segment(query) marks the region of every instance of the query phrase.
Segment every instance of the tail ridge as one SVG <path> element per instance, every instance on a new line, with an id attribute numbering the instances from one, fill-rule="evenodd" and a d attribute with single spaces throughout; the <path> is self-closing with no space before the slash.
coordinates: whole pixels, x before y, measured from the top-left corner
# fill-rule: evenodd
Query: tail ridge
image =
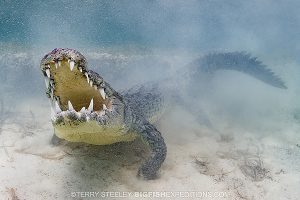
<path id="1" fill-rule="evenodd" d="M 264 64 L 256 57 L 252 57 L 251 54 L 244 52 L 230 52 L 226 53 L 212 53 L 205 56 L 192 62 L 191 64 L 194 69 L 193 71 L 197 73 L 197 71 L 208 73 L 213 73 L 218 70 L 233 70 L 245 73 L 272 86 L 283 89 L 287 89 L 287 87 L 282 79 L 278 76 L 270 69 Z"/>

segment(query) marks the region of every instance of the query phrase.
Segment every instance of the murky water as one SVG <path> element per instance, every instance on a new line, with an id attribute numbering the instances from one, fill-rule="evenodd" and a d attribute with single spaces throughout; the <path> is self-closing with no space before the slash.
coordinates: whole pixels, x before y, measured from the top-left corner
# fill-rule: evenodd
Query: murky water
<path id="1" fill-rule="evenodd" d="M 203 192 L 207 191 L 227 194 L 219 199 L 298 199 L 300 182 L 300 144 L 299 63 L 300 19 L 298 13 L 300 6 L 299 1 L 271 1 L 267 0 L 241 1 L 236 0 L 230 1 L 173 1 L 169 0 L 155 1 L 96 1 L 92 0 L 80 1 L 35 1 L 25 2 L 5 0 L 0 3 L 0 199 L 73 199 L 72 194 L 76 193 L 78 199 L 83 198 L 78 192 L 139 192 L 143 191 L 154 192 Z M 147 153 L 144 146 L 140 141 L 109 146 L 95 146 L 67 143 L 59 147 L 54 147 L 49 143 L 53 133 L 50 117 L 50 106 L 45 94 L 45 84 L 39 68 L 39 62 L 44 55 L 56 47 L 75 48 L 87 57 L 89 68 L 95 70 L 118 91 L 123 91 L 132 87 L 151 81 L 163 84 L 164 80 L 171 77 L 180 79 L 182 75 L 178 71 L 187 70 L 185 66 L 195 59 L 212 52 L 226 52 L 245 51 L 256 57 L 284 81 L 288 89 L 275 88 L 241 72 L 221 70 L 209 78 L 201 77 L 197 85 L 193 85 L 194 95 L 186 96 L 189 108 L 174 105 L 156 125 L 164 137 L 168 147 L 168 156 L 162 167 L 159 179 L 151 181 L 144 181 L 136 177 L 136 170 Z M 137 199 L 128 194 L 124 199 Z M 164 199 L 183 199 L 178 196 Z M 148 199 L 160 199 L 154 196 Z M 99 199 L 91 196 L 86 198 Z"/>

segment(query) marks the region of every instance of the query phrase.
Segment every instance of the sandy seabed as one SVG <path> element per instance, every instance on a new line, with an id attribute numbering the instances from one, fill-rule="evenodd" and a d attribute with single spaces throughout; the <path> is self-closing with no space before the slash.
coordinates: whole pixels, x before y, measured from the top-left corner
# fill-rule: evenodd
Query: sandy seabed
<path id="1" fill-rule="evenodd" d="M 147 154 L 145 147 L 139 140 L 131 143 L 121 143 L 108 146 L 97 146 L 64 142 L 59 146 L 51 146 L 50 141 L 53 132 L 49 117 L 49 104 L 38 101 L 20 107 L 18 113 L 2 111 L 0 135 L 1 140 L 0 153 L 0 175 L 1 179 L 0 190 L 1 199 L 102 199 L 105 194 L 105 198 L 116 199 L 139 199 L 132 195 L 136 192 L 147 192 L 138 194 L 145 199 L 158 199 L 162 198 L 169 199 L 196 199 L 193 194 L 199 195 L 197 199 L 298 199 L 300 195 L 300 147 L 295 141 L 295 132 L 299 129 L 298 125 L 288 124 L 290 128 L 286 133 L 279 134 L 250 132 L 230 122 L 226 122 L 222 131 L 212 130 L 198 124 L 192 116 L 181 108 L 176 108 L 164 116 L 157 125 L 165 137 L 168 148 L 167 158 L 163 165 L 158 179 L 149 181 L 142 180 L 136 177 L 137 170 L 143 159 Z M 178 123 L 183 114 L 186 119 L 184 123 Z M 222 122 L 214 121 L 221 127 Z"/>

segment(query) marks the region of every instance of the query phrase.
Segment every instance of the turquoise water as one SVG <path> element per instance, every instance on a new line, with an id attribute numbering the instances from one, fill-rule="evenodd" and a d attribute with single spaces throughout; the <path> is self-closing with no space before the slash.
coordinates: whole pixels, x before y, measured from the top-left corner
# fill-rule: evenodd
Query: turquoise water
<path id="1" fill-rule="evenodd" d="M 299 79 L 297 75 L 300 71 L 298 66 L 299 60 L 300 18 L 297 13 L 300 6 L 300 1 L 271 1 L 267 0 L 241 1 L 237 0 L 227 1 L 168 1 L 95 1 L 91 0 L 79 1 L 58 0 L 50 1 L 11 1 L 7 0 L 0 3 L 0 77 L 3 81 L 1 87 L 1 98 L 9 101 L 21 98 L 42 97 L 44 93 L 43 82 L 39 69 L 40 59 L 53 48 L 62 47 L 76 48 L 86 56 L 91 68 L 98 72 L 117 89 L 125 89 L 136 84 L 168 78 L 170 74 L 200 56 L 210 52 L 221 52 L 246 51 L 259 59 L 283 79 L 288 87 L 286 91 L 277 90 L 280 105 L 275 109 L 297 110 L 300 106 L 297 100 Z M 256 99 L 257 95 L 264 93 L 264 89 L 249 85 L 247 77 L 234 74 L 228 77 L 220 76 L 215 81 L 216 87 L 223 85 L 222 81 L 231 86 L 225 89 L 218 88 L 220 94 L 233 95 L 235 99 L 240 99 L 246 91 L 258 91 L 255 97 L 250 96 L 246 99 Z M 231 94 L 236 82 L 244 82 L 237 93 Z M 235 111 L 245 107 L 241 102 L 240 107 L 231 106 L 230 110 Z M 210 90 L 210 86 L 204 83 L 204 87 Z M 260 106 L 264 107 L 263 103 L 255 102 Z M 265 90 L 273 92 L 273 88 Z"/>
<path id="2" fill-rule="evenodd" d="M 71 46 L 98 47 L 129 44 L 160 48 L 182 48 L 199 51 L 205 51 L 222 49 L 259 51 L 286 54 L 296 56 L 299 38 L 299 22 L 298 9 L 300 5 L 299 1 L 288 1 L 280 0 L 275 2 L 270 0 L 241 1 L 237 0 L 227 1 L 209 0 L 193 1 L 172 1 L 168 0 L 158 1 L 141 0 L 132 1 L 128 0 L 122 1 L 97 1 L 93 0 L 73 1 L 66 0 L 42 1 L 19 1 L 2 0 L 0 4 L 0 41 L 17 43 L 21 45 L 42 45 L 51 47 L 64 46 Z"/>
<path id="3" fill-rule="evenodd" d="M 293 110 L 297 113 L 300 106 L 297 100 L 299 79 L 297 75 L 300 71 L 298 65 L 299 59 L 298 55 L 300 34 L 300 18 L 297 13 L 300 6 L 300 1 L 271 1 L 265 0 L 243 1 L 235 0 L 229 1 L 154 1 L 95 1 L 91 0 L 79 1 L 59 0 L 49 1 L 1 1 L 0 10 L 0 77 L 3 81 L 1 88 L 1 98 L 9 102 L 19 98 L 45 97 L 42 77 L 39 70 L 39 63 L 42 57 L 54 48 L 61 47 L 76 48 L 85 55 L 89 62 L 89 68 L 97 71 L 118 90 L 126 89 L 134 85 L 149 81 L 158 81 L 169 77 L 176 70 L 183 67 L 194 59 L 211 52 L 222 52 L 245 51 L 255 56 L 282 78 L 288 87 L 287 91 L 277 90 L 279 102 L 275 109 Z M 266 92 L 264 102 L 268 101 L 274 89 L 270 88 L 264 89 L 256 86 L 257 80 L 252 82 L 245 76 L 237 74 L 225 75 L 216 74 L 215 85 L 217 93 L 232 97 L 219 103 L 223 107 L 222 103 L 227 102 L 230 112 L 246 113 L 244 101 L 259 107 L 268 107 L 260 102 L 256 102 L 257 96 Z M 247 90 L 257 92 L 254 97 L 250 96 L 245 99 L 242 98 Z M 203 83 L 205 89 L 210 90 L 212 86 Z M 229 86 L 225 89 L 221 88 L 223 81 Z M 240 103 L 230 103 L 233 99 L 240 99 Z M 235 87 L 237 82 L 243 82 L 239 88 Z"/>
<path id="4" fill-rule="evenodd" d="M 226 188 L 236 197 L 244 196 L 250 199 L 273 199 L 283 194 L 282 199 L 298 199 L 299 178 L 300 105 L 299 74 L 300 0 L 254 0 L 250 1 L 232 0 L 135 0 L 105 1 L 89 0 L 73 1 L 67 0 L 37 1 L 0 0 L 0 177 L 0 198 L 9 196 L 5 188 L 18 188 L 17 195 L 29 199 L 53 199 L 53 195 L 58 195 L 58 199 L 63 199 L 76 189 L 86 190 L 141 191 L 147 189 L 155 191 L 159 188 L 166 190 L 210 190 L 215 187 Z M 197 58 L 211 52 L 224 52 L 245 51 L 256 57 L 284 81 L 288 88 L 284 90 L 272 87 L 247 75 L 237 72 L 219 71 L 208 81 L 204 75 L 198 85 L 194 85 L 195 96 L 184 98 L 192 109 L 199 109 L 199 113 L 210 121 L 210 125 L 203 123 L 186 109 L 174 107 L 157 125 L 165 137 L 169 150 L 168 159 L 164 165 L 161 179 L 149 183 L 138 181 L 135 176 L 137 161 L 141 159 L 137 153 L 126 147 L 122 159 L 116 158 L 112 146 L 108 162 L 96 156 L 72 157 L 68 154 L 67 158 L 60 161 L 47 160 L 43 154 L 51 153 L 49 142 L 53 133 L 50 118 L 50 109 L 45 93 L 45 85 L 39 66 L 41 58 L 56 47 L 75 48 L 87 57 L 89 68 L 97 72 L 118 91 L 150 81 L 159 82 L 171 76 L 176 79 L 182 75 L 176 71 L 184 70 L 186 65 Z M 251 172 L 239 167 L 251 156 L 260 159 L 252 162 L 265 163 L 265 168 L 270 174 L 257 182 L 246 176 Z M 207 157 L 213 169 L 204 169 L 195 168 L 193 158 L 198 156 L 202 158 Z M 47 183 L 32 186 L 31 179 L 50 181 L 50 191 L 43 191 L 48 187 Z M 127 151 L 136 153 L 134 160 L 124 167 Z M 82 166 L 88 166 L 87 173 L 82 175 Z M 238 191 L 233 183 L 242 185 L 242 189 Z M 29 150 L 23 154 L 19 152 L 29 146 Z M 198 172 L 208 170 L 207 175 Z M 224 173 L 230 172 L 223 177 L 217 176 Z M 94 173 L 101 167 L 98 174 L 94 177 Z M 1 185 L 1 179 L 5 181 L 5 186 Z M 21 179 L 15 175 L 16 172 L 20 174 Z M 84 148 L 79 151 L 90 151 Z M 216 183 L 216 179 L 224 181 Z"/>

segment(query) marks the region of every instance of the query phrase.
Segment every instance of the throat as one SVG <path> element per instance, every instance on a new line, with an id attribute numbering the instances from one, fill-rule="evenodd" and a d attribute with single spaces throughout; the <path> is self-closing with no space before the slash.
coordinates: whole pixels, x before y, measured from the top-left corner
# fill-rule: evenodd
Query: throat
<path id="1" fill-rule="evenodd" d="M 73 107 L 78 113 L 83 107 L 88 108 L 92 98 L 94 103 L 93 106 L 93 110 L 99 111 L 103 109 L 103 104 L 107 103 L 105 99 L 104 100 L 99 91 L 95 85 L 91 85 L 87 80 L 86 76 L 78 70 L 76 66 L 71 70 L 70 70 L 68 61 L 62 61 L 60 66 L 58 68 L 54 67 L 55 66 L 51 67 L 51 74 L 53 75 L 55 88 L 54 91 L 54 97 L 58 97 L 60 106 L 62 110 L 68 110 L 68 102 L 70 101 Z"/>
<path id="2" fill-rule="evenodd" d="M 104 145 L 127 141 L 132 141 L 137 137 L 136 133 L 132 132 L 127 132 L 127 130 L 124 130 L 124 127 L 119 125 L 114 125 L 107 127 L 103 127 L 98 125 L 98 123 L 94 121 L 86 122 L 79 125 L 77 125 L 70 123 L 65 124 L 67 125 L 62 125 L 54 126 L 55 130 L 55 134 L 60 138 L 64 139 L 71 142 L 82 142 L 90 144 L 99 145 Z"/>

